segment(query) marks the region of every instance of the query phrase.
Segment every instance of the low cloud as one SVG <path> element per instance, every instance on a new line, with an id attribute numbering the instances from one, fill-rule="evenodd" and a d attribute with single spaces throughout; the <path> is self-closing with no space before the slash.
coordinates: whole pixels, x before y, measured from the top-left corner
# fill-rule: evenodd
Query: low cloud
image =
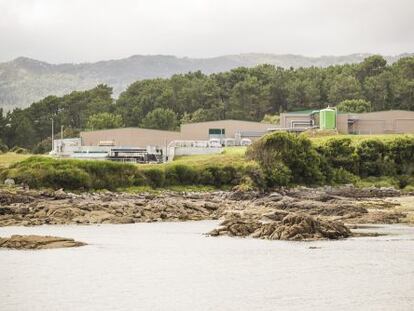
<path id="1" fill-rule="evenodd" d="M 333 55 L 368 52 L 394 55 L 414 51 L 414 38 L 412 34 L 414 5 L 412 0 L 287 0 L 281 1 L 265 0 L 72 0 L 0 0 L 0 41 L 2 46 L 0 50 L 0 61 L 6 61 L 22 55 L 51 62 L 81 62 L 124 57 L 136 54 L 163 54 L 194 57 L 203 57 L 254 52 L 282 54 L 288 53 L 312 56 Z"/>

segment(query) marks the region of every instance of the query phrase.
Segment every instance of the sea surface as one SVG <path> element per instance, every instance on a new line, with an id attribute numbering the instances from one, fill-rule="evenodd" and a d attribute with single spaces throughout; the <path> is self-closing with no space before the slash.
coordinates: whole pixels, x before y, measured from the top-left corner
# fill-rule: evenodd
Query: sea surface
<path id="1" fill-rule="evenodd" d="M 296 242 L 258 240 L 246 238 L 210 237 L 202 235 L 218 225 L 215 221 L 118 225 L 12 227 L 0 227 L 0 236 L 8 236 L 12 234 L 35 234 L 68 237 L 90 244 L 80 248 L 29 251 L 9 250 L 0 250 L 0 310 L 36 311 L 61 310 L 192 310 L 408 310 L 414 310 L 414 227 L 396 225 L 375 227 L 366 230 L 386 232 L 387 236 L 356 238 L 338 241 Z"/>

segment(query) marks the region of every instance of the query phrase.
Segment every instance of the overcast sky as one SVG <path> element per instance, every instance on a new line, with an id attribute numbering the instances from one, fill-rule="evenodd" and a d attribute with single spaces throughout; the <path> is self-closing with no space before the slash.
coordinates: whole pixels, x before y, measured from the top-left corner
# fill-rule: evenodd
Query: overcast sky
<path id="1" fill-rule="evenodd" d="M 0 62 L 10 60 L 22 55 L 54 63 L 94 61 L 126 57 L 136 54 L 163 54 L 194 57 L 210 57 L 228 54 L 236 54 L 253 52 L 283 54 L 287 53 L 311 56 L 330 55 L 340 55 L 366 52 L 393 55 L 405 52 L 414 52 L 414 0 L 0 0 Z"/>

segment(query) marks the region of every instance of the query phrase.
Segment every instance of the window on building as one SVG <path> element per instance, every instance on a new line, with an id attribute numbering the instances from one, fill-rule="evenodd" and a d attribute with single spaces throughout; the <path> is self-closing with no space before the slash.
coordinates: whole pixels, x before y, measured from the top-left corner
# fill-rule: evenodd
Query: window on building
<path id="1" fill-rule="evenodd" d="M 224 135 L 225 133 L 225 129 L 209 129 L 209 135 Z"/>

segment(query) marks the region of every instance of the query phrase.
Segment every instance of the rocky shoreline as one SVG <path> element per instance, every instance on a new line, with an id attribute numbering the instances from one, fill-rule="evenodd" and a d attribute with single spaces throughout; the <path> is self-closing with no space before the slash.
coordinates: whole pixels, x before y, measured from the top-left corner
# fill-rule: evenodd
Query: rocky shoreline
<path id="1" fill-rule="evenodd" d="M 17 249 L 21 250 L 24 249 L 30 250 L 37 249 L 45 249 L 64 248 L 77 247 L 86 245 L 86 243 L 76 241 L 72 239 L 59 237 L 49 236 L 27 235 L 13 235 L 8 238 L 0 238 L 0 248 L 4 248 Z"/>
<path id="2" fill-rule="evenodd" d="M 352 233 L 342 222 L 318 219 L 308 215 L 304 214 L 277 211 L 264 215 L 260 220 L 260 217 L 251 217 L 241 216 L 232 217 L 222 222 L 219 228 L 213 230 L 208 234 L 212 236 L 226 235 L 231 236 L 248 237 L 273 240 L 293 240 L 297 241 L 306 240 L 333 239 L 338 239 L 350 237 Z"/>
<path id="3" fill-rule="evenodd" d="M 366 224 L 410 223 L 413 219 L 407 215 L 414 211 L 400 210 L 398 201 L 392 201 L 401 197 L 400 191 L 390 188 L 372 188 L 360 189 L 350 186 L 338 187 L 281 189 L 276 192 L 267 193 L 234 191 L 198 192 L 181 193 L 165 191 L 157 194 L 151 193 L 143 193 L 137 194 L 109 192 L 75 194 L 61 190 L 51 191 L 28 190 L 16 187 L 0 188 L 0 226 L 22 226 L 80 224 L 120 224 L 144 222 L 205 220 L 220 219 L 224 221 L 219 228 L 210 233 L 212 235 L 249 236 L 257 238 L 297 240 L 320 239 L 337 239 L 352 236 L 352 232 L 344 225 Z"/>

